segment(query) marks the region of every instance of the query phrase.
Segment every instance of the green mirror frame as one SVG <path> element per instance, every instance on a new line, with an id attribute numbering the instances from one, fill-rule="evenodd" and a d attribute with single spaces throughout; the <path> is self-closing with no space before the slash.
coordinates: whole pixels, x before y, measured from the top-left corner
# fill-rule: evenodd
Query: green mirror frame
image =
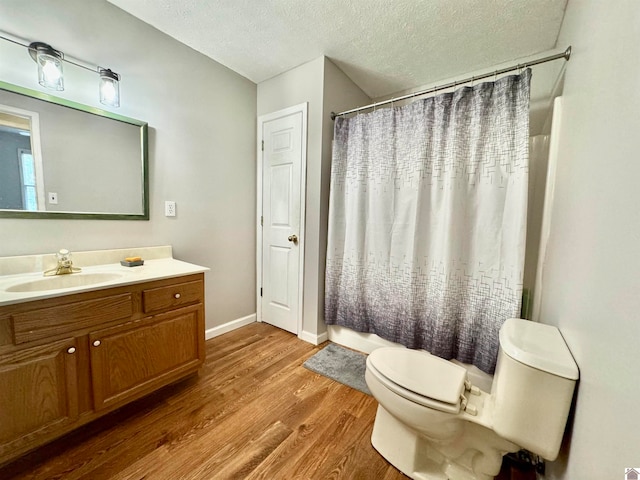
<path id="1" fill-rule="evenodd" d="M 64 107 L 77 110 L 109 119 L 125 123 L 139 127 L 140 135 L 140 149 L 141 153 L 143 193 L 142 197 L 142 213 L 137 213 L 69 212 L 63 211 L 59 212 L 8 210 L 0 210 L 0 218 L 49 219 L 91 219 L 114 220 L 149 220 L 149 171 L 148 148 L 148 123 L 100 109 L 23 87 L 0 81 L 0 89 L 41 100 Z"/>

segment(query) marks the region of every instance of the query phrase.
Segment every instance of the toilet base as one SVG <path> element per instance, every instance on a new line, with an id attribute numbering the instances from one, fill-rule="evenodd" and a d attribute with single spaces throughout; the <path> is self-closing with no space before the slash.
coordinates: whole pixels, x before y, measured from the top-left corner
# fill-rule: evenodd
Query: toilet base
<path id="1" fill-rule="evenodd" d="M 376 416 L 371 441 L 373 446 L 386 460 L 403 473 L 414 480 L 492 480 L 499 472 L 503 456 L 506 452 L 519 450 L 516 445 L 501 438 L 480 426 L 469 423 L 464 434 L 446 443 L 436 443 L 399 421 L 379 405 Z M 478 449 L 469 443 L 480 436 L 482 440 Z"/>

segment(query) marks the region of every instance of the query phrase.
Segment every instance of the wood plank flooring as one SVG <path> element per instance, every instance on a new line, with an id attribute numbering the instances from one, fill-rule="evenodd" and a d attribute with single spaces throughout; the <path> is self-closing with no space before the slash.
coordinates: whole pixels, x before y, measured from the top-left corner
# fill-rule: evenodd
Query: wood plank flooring
<path id="1" fill-rule="evenodd" d="M 387 463 L 371 446 L 370 437 L 377 404 L 373 398 L 305 369 L 301 364 L 321 348 L 301 341 L 291 334 L 262 323 L 255 323 L 208 341 L 206 363 L 198 376 L 164 389 L 125 407 L 35 451 L 0 469 L 0 479 L 71 479 L 108 479 L 129 480 L 152 479 L 333 479 L 394 480 L 407 478 Z"/>

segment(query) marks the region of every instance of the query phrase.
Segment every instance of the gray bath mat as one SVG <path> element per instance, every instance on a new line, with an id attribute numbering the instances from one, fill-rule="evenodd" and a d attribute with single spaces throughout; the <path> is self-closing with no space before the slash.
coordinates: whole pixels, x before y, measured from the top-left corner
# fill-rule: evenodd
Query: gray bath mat
<path id="1" fill-rule="evenodd" d="M 366 358 L 365 354 L 353 351 L 336 344 L 331 343 L 315 354 L 306 361 L 303 366 L 312 371 L 332 379 L 369 395 L 372 395 L 366 384 L 365 380 Z"/>

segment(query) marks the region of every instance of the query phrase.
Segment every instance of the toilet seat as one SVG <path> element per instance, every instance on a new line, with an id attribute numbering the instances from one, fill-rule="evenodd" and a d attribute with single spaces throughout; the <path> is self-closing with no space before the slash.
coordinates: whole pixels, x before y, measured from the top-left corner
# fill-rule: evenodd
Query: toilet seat
<path id="1" fill-rule="evenodd" d="M 466 370 L 462 367 L 423 351 L 399 348 L 378 348 L 367 357 L 367 367 L 374 376 L 387 388 L 397 394 L 409 400 L 424 406 L 448 413 L 458 413 L 461 409 L 461 399 L 465 388 Z"/>

